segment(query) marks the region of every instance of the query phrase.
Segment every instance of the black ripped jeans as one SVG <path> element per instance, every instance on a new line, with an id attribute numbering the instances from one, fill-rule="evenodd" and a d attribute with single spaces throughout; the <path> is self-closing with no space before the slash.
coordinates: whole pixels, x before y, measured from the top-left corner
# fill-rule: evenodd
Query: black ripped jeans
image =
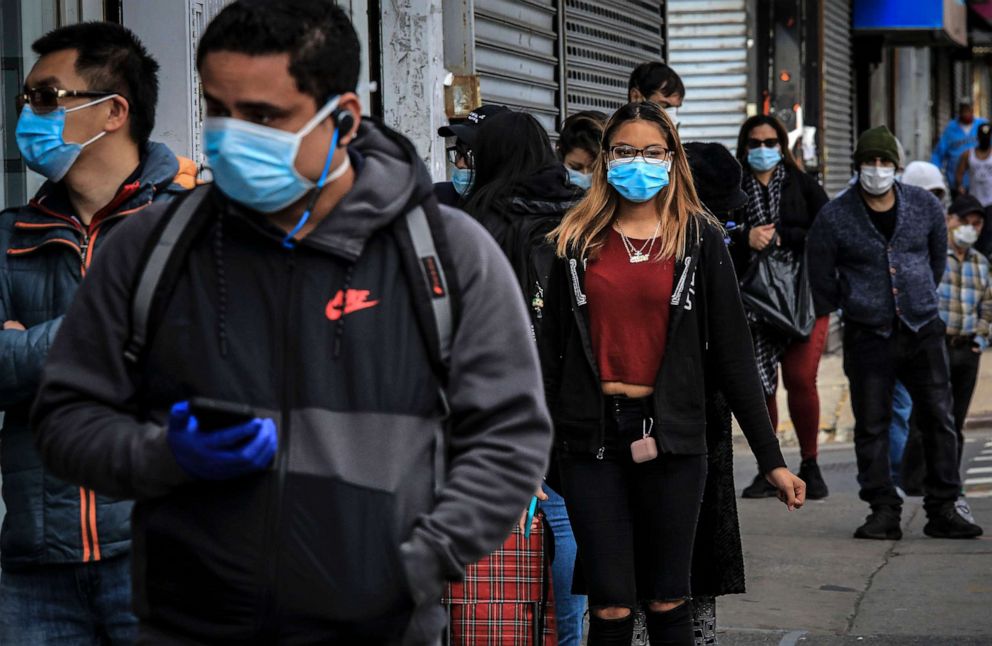
<path id="1" fill-rule="evenodd" d="M 641 438 L 644 420 L 653 417 L 649 399 L 607 397 L 606 446 L 601 460 L 592 454 L 562 453 L 559 459 L 565 500 L 577 544 L 576 591 L 589 594 L 589 608 L 620 607 L 632 608 L 655 601 L 677 601 L 690 597 L 690 572 L 695 531 L 701 503 L 707 468 L 705 455 L 660 454 L 657 459 L 639 464 L 632 462 L 630 443 Z M 666 643 L 692 645 L 691 613 L 655 613 L 678 621 L 680 638 Z M 596 634 L 605 628 L 601 619 L 591 623 L 590 646 L 614 642 L 598 639 Z M 665 432 L 655 426 L 653 436 Z"/>

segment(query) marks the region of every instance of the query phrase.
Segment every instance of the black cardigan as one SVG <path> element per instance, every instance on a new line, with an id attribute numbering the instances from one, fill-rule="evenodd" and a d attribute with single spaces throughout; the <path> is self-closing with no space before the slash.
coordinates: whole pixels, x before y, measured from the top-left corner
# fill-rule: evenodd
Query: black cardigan
<path id="1" fill-rule="evenodd" d="M 665 356 L 657 378 L 653 395 L 660 450 L 676 454 L 706 454 L 707 394 L 721 388 L 743 429 L 763 473 L 785 465 L 769 416 L 755 361 L 752 344 L 739 294 L 736 277 L 721 233 L 716 226 L 695 227 L 685 258 L 677 264 Z M 546 393 L 556 432 L 556 447 L 563 451 L 596 453 L 605 443 L 604 398 L 590 340 L 584 281 L 584 262 L 576 257 L 556 261 L 545 297 L 544 321 L 540 346 Z"/>
<path id="2" fill-rule="evenodd" d="M 780 221 L 777 231 L 784 244 L 799 254 L 805 252 L 806 238 L 816 216 L 829 199 L 824 190 L 814 178 L 799 169 L 786 166 L 786 175 L 781 189 L 780 208 Z M 735 214 L 736 221 L 739 227 L 729 233 L 731 240 L 731 253 L 738 275 L 742 275 L 752 260 L 748 238 L 750 228 L 744 224 L 747 220 L 746 206 Z M 742 189 L 746 186 L 748 176 L 746 168 L 742 180 Z"/>

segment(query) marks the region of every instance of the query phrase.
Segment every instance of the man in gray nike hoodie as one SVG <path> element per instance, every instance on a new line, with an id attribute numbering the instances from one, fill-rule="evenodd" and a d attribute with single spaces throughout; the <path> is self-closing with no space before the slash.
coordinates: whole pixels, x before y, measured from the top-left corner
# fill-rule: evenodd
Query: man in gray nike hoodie
<path id="1" fill-rule="evenodd" d="M 439 602 L 443 584 L 501 544 L 544 473 L 552 435 L 526 313 L 512 270 L 486 232 L 462 212 L 435 205 L 427 171 L 406 138 L 362 119 L 355 89 L 359 66 L 358 40 L 346 15 L 329 0 L 237 1 L 218 15 L 200 40 L 198 60 L 207 108 L 204 145 L 215 179 L 200 208 L 201 224 L 172 265 L 152 304 L 149 340 L 135 362 L 126 358 L 136 280 L 167 219 L 167 210 L 155 207 L 121 225 L 91 269 L 52 348 L 33 416 L 39 450 L 53 473 L 103 494 L 134 498 L 133 587 L 143 639 L 150 643 L 430 643 L 439 637 L 445 618 Z M 187 402 L 197 396 L 251 406 L 256 418 L 210 429 Z M 454 325 L 447 365 L 437 362 L 439 339 L 427 323 L 435 298 L 453 301 Z M 416 253 L 404 222 L 422 208 L 433 233 L 436 255 Z"/>

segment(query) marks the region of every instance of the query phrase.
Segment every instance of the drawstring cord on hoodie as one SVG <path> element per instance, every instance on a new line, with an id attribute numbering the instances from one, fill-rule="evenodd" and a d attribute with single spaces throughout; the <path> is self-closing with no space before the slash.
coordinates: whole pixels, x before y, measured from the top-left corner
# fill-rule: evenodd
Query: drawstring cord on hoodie
<path id="1" fill-rule="evenodd" d="M 340 356 L 341 346 L 345 328 L 345 309 L 347 305 L 347 297 L 353 280 L 356 263 L 352 262 L 348 266 L 346 271 L 344 285 L 342 290 L 341 315 L 337 322 L 335 330 L 333 357 L 336 361 Z"/>
<path id="2" fill-rule="evenodd" d="M 227 305 L 227 290 L 224 259 L 223 220 L 223 209 L 218 215 L 214 231 L 212 248 L 218 283 L 218 313 L 217 330 L 220 353 L 223 358 L 227 357 L 226 313 Z"/>

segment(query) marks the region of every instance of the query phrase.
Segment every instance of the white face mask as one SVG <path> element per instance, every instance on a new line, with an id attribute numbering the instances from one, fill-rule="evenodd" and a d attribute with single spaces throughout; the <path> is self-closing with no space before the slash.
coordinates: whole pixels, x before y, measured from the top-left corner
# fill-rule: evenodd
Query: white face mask
<path id="1" fill-rule="evenodd" d="M 959 226 L 953 230 L 953 238 L 955 243 L 959 248 L 966 249 L 970 248 L 977 240 L 979 235 L 977 230 L 971 225 L 966 225 Z"/>
<path id="2" fill-rule="evenodd" d="M 678 127 L 678 112 L 679 108 L 672 106 L 664 108 L 665 112 L 666 112 L 673 123 Z"/>
<path id="3" fill-rule="evenodd" d="M 860 185 L 867 193 L 877 196 L 887 193 L 892 187 L 895 181 L 895 168 L 863 165 L 860 170 L 859 177 Z"/>

